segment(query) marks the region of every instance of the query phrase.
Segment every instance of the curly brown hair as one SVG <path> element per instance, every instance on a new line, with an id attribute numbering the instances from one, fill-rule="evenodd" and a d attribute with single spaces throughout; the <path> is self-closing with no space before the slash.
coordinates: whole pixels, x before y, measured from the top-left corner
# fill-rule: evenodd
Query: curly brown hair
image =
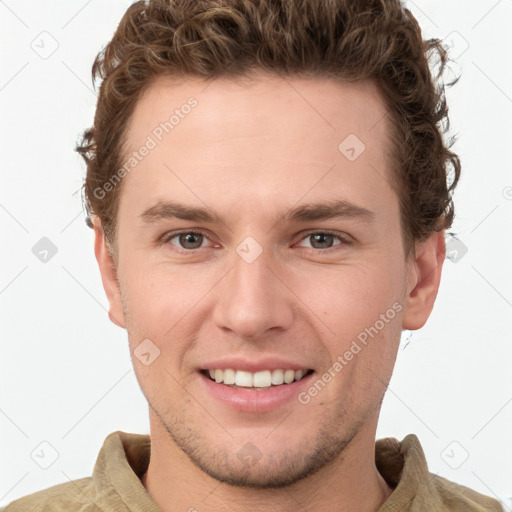
<path id="1" fill-rule="evenodd" d="M 97 56 L 92 67 L 92 79 L 102 78 L 93 126 L 85 131 L 76 149 L 86 162 L 87 172 L 83 188 L 87 213 L 99 216 L 107 241 L 115 247 L 116 218 L 121 186 L 105 187 L 120 167 L 126 142 L 126 130 L 138 99 L 157 76 L 195 76 L 208 80 L 220 77 L 244 77 L 255 71 L 264 71 L 283 76 L 320 76 L 349 81 L 369 79 L 376 83 L 383 96 L 389 117 L 393 176 L 396 181 L 406 253 L 433 232 L 451 227 L 454 216 L 452 194 L 460 176 L 460 159 L 449 148 L 453 145 L 454 137 L 446 145 L 443 136 L 449 129 L 448 109 L 441 77 L 448 61 L 447 52 L 439 39 L 423 40 L 417 20 L 398 0 L 150 0 L 134 2 L 126 11 L 112 39 Z M 429 66 L 436 55 L 439 68 L 435 77 Z M 108 190 L 99 195 L 97 189 Z"/>

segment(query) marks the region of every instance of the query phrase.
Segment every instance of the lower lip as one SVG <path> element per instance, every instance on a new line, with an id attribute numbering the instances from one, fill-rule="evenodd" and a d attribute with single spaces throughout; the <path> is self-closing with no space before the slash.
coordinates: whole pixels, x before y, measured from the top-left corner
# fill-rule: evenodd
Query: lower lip
<path id="1" fill-rule="evenodd" d="M 277 386 L 273 386 L 265 390 L 256 390 L 252 388 L 243 389 L 235 388 L 215 382 L 199 371 L 199 376 L 207 391 L 211 395 L 222 403 L 238 411 L 258 413 L 271 411 L 276 408 L 281 407 L 295 399 L 303 389 L 307 387 L 315 373 L 313 372 L 299 380 L 288 384 L 284 384 Z"/>

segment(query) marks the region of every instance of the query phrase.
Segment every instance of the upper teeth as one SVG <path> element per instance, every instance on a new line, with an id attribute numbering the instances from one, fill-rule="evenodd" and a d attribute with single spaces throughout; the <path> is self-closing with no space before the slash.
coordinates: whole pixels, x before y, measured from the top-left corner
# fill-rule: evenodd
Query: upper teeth
<path id="1" fill-rule="evenodd" d="M 285 383 L 290 383 L 296 380 L 300 380 L 308 370 L 286 370 L 280 369 L 259 371 L 254 373 L 246 371 L 230 369 L 209 369 L 210 377 L 218 383 L 223 383 L 229 385 L 233 385 L 245 387 L 267 387 L 273 385 L 279 385 Z"/>

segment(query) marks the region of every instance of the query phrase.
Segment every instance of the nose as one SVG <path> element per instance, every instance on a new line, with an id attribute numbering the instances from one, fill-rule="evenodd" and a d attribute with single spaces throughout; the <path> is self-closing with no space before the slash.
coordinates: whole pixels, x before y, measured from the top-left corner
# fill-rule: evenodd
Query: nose
<path id="1" fill-rule="evenodd" d="M 216 326 L 224 330 L 228 330 L 242 338 L 254 341 L 262 338 L 270 329 L 283 330 L 289 329 L 293 321 L 293 294 L 290 290 L 290 286 L 282 275 L 282 267 L 269 252 L 264 250 L 254 261 L 248 262 L 236 253 L 232 259 L 233 265 L 232 269 L 221 283 L 217 290 L 217 299 L 213 318 Z"/>

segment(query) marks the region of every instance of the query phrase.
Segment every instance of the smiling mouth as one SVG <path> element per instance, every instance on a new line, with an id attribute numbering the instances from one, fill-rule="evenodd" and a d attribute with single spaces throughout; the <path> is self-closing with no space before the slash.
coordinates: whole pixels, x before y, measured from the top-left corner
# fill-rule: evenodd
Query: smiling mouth
<path id="1" fill-rule="evenodd" d="M 253 372 L 231 369 L 203 369 L 199 371 L 210 380 L 236 389 L 255 390 L 264 390 L 290 384 L 299 381 L 315 371 L 311 369 L 291 370 L 283 369 L 265 370 L 257 372 Z"/>

